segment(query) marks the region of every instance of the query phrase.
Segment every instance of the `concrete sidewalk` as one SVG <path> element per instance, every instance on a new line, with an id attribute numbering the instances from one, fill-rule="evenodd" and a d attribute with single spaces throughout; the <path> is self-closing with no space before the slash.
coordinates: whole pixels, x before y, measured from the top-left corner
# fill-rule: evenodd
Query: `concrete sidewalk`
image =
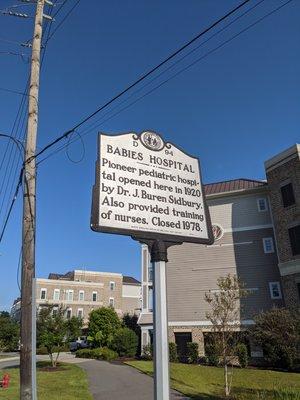
<path id="1" fill-rule="evenodd" d="M 114 399 L 123 400 L 153 400 L 153 379 L 150 377 L 129 366 L 120 363 L 109 363 L 104 361 L 90 360 L 89 361 L 81 362 L 79 366 L 86 371 L 89 379 L 89 386 L 95 400 L 110 400 Z M 172 389 L 171 400 L 181 400 L 188 399 Z"/>

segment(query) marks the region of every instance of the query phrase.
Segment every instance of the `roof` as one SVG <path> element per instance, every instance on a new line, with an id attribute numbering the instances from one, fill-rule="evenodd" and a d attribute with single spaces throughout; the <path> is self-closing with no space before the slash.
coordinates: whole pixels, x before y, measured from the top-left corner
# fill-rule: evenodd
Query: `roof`
<path id="1" fill-rule="evenodd" d="M 68 280 L 72 279 L 73 274 L 72 271 L 70 271 L 65 274 L 51 273 L 49 273 L 48 278 L 48 279 L 57 280 Z"/>
<path id="2" fill-rule="evenodd" d="M 215 183 L 205 184 L 204 187 L 205 193 L 206 195 L 210 195 L 219 193 L 239 191 L 240 190 L 246 190 L 258 188 L 263 187 L 267 185 L 267 181 L 258 180 L 254 180 L 242 178 L 238 178 L 240 179 L 236 179 L 219 182 Z"/>
<path id="3" fill-rule="evenodd" d="M 124 284 L 139 285 L 142 283 L 133 277 L 129 276 L 123 276 L 123 282 Z"/>

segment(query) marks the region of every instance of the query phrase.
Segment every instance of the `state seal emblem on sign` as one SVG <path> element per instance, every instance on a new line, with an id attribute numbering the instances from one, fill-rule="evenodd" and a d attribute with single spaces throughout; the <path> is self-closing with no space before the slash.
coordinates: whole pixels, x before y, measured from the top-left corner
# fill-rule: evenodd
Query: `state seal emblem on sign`
<path id="1" fill-rule="evenodd" d="M 145 131 L 147 132 L 143 132 L 140 137 L 141 142 L 143 143 L 145 147 L 151 150 L 158 151 L 162 150 L 164 146 L 164 142 L 160 136 L 157 133 L 153 132 Z"/>
<path id="2" fill-rule="evenodd" d="M 213 235 L 215 240 L 216 241 L 222 238 L 223 234 L 224 233 L 222 228 L 221 227 L 221 226 L 215 224 L 213 225 L 212 226 Z"/>

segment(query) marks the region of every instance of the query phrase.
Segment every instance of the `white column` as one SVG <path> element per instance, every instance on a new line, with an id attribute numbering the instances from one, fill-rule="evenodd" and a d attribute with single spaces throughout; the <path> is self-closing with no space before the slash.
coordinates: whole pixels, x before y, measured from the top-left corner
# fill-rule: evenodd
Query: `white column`
<path id="1" fill-rule="evenodd" d="M 167 300 L 166 287 L 166 262 L 162 261 L 152 263 L 153 267 L 154 283 L 153 287 L 154 293 L 154 305 L 153 309 L 154 327 L 154 400 L 169 400 L 170 396 L 169 377 L 169 357 L 168 334 Z"/>

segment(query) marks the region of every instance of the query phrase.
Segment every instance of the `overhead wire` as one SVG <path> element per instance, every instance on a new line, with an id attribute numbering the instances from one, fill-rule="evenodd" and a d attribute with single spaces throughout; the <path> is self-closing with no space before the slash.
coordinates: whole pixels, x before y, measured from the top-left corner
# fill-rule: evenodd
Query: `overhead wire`
<path id="1" fill-rule="evenodd" d="M 169 61 L 175 57 L 193 43 L 223 21 L 250 1 L 251 0 L 245 0 L 222 17 L 217 20 L 190 40 L 162 61 L 159 64 L 152 68 L 131 84 L 93 112 L 84 118 L 73 127 L 65 132 L 47 145 L 37 153 L 34 157 L 37 157 L 66 137 L 72 132 L 78 128 L 96 115 L 126 93 L 143 81 L 152 74 Z"/>
<path id="2" fill-rule="evenodd" d="M 206 53 L 172 75 L 165 80 L 161 82 L 156 86 L 151 89 L 135 100 L 112 115 L 105 119 L 100 122 L 97 126 L 102 125 L 114 117 L 127 109 L 155 91 L 185 71 L 201 61 L 210 55 L 223 47 L 241 35 L 261 22 L 265 19 L 281 9 L 285 6 L 292 2 L 294 0 L 289 0 L 284 3 L 271 11 L 265 14 L 261 17 L 226 40 L 214 48 L 210 50 Z M 63 144 L 62 146 L 52 152 L 42 159 L 38 161 L 37 165 L 38 165 L 50 158 L 52 156 L 65 149 L 67 144 Z M 95 125 L 93 127 L 87 130 L 83 130 L 81 133 L 81 137 L 86 135 L 95 129 Z M 68 143 L 68 146 L 78 141 L 78 139 L 76 138 Z M 108 112 L 106 115 L 110 113 Z"/>
<path id="3" fill-rule="evenodd" d="M 29 76 L 26 85 L 24 92 L 17 92 L 17 94 L 22 94 L 22 100 L 19 107 L 18 112 L 13 125 L 12 133 L 14 132 L 16 123 L 19 117 L 21 108 L 23 112 L 24 101 L 24 96 L 29 96 L 28 92 L 29 84 Z M 46 51 L 47 45 L 49 41 L 49 36 L 51 32 L 51 27 L 53 19 L 52 19 L 49 25 L 49 20 L 46 21 L 46 26 L 44 32 L 45 34 L 48 26 L 49 28 L 46 40 L 45 46 L 42 46 L 43 50 L 42 58 L 41 63 L 41 67 L 42 67 Z M 14 195 L 9 207 L 7 204 L 7 209 L 8 213 L 4 223 L 3 234 L 7 225 L 8 220 L 12 210 L 15 200 L 14 201 L 15 196 Z M 53 16 L 57 16 L 62 9 L 69 0 L 65 0 L 61 3 L 57 3 L 57 0 L 56 0 L 54 5 L 61 4 L 58 10 L 57 9 Z M 0 171 L 3 164 L 5 157 L 7 152 L 6 150 L 3 159 L 0 166 Z M 16 187 L 15 193 L 18 193 L 19 189 L 19 180 Z M 49 10 L 48 14 L 51 15 L 53 9 L 49 5 Z M 2 88 L 2 90 L 9 92 L 16 92 L 8 89 Z M 25 113 L 22 125 L 22 131 L 26 116 L 26 111 Z M 17 172 L 18 168 L 15 168 L 15 177 Z M 11 195 L 13 187 L 12 185 L 10 192 Z M 24 165 L 21 170 L 21 172 L 24 168 Z M 1 235 L 2 240 L 3 235 Z M 70 15 L 70 12 L 67 14 Z M 66 18 L 63 19 L 66 20 Z M 25 130 L 24 133 L 25 136 Z M 0 213 L 1 216 L 1 210 Z M 20 123 L 20 118 L 19 121 Z"/>

